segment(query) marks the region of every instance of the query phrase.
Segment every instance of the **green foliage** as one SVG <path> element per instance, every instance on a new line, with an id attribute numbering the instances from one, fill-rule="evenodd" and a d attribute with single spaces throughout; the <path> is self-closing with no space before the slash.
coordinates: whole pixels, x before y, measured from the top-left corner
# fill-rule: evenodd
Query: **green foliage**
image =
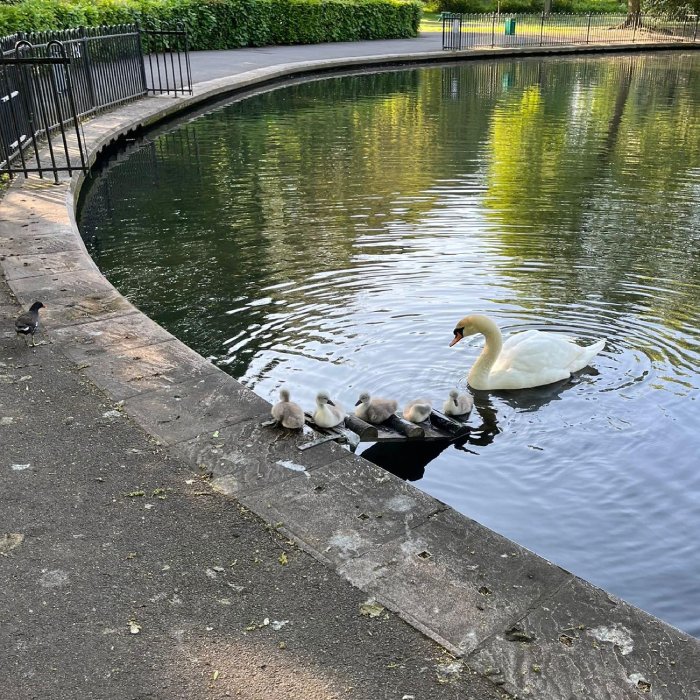
<path id="1" fill-rule="evenodd" d="M 489 13 L 498 9 L 502 12 L 511 13 L 540 13 L 544 8 L 544 0 L 494 0 L 424 0 L 424 7 L 427 12 Z M 628 0 L 552 0 L 551 11 L 555 13 L 606 13 L 615 14 L 627 12 Z M 677 15 L 696 14 L 700 13 L 700 0 L 640 0 L 641 12 L 665 15 L 672 14 Z"/>
<path id="2" fill-rule="evenodd" d="M 643 0 L 642 5 L 642 9 L 650 12 L 663 13 L 669 13 L 682 16 L 690 14 L 700 15 L 700 0 Z"/>
<path id="3" fill-rule="evenodd" d="M 500 12 L 513 13 L 537 13 L 542 12 L 544 5 L 544 0 L 482 0 L 431 0 L 430 7 L 434 6 L 437 11 L 469 13 L 490 13 L 500 8 Z M 627 4 L 625 0 L 552 0 L 551 11 L 557 13 L 621 13 L 626 11 Z"/>
<path id="4" fill-rule="evenodd" d="M 412 37 L 417 35 L 422 9 L 421 3 L 415 0 L 107 0 L 21 0 L 14 4 L 0 4 L 0 37 L 22 31 L 27 32 L 88 26 L 111 25 L 139 22 L 144 26 L 156 28 L 181 21 L 188 28 L 190 48 L 198 50 L 234 48 L 275 44 L 293 44 L 366 39 Z"/>

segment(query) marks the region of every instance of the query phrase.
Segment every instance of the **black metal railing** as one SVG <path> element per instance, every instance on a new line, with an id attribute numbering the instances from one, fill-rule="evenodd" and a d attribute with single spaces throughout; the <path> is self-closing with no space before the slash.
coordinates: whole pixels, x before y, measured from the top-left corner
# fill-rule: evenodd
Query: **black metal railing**
<path id="1" fill-rule="evenodd" d="M 88 116 L 145 95 L 146 91 L 142 72 L 143 58 L 139 44 L 139 34 L 130 24 L 112 27 L 81 28 L 66 30 L 17 35 L 23 40 L 32 43 L 36 55 L 47 55 L 49 45 L 59 41 L 65 48 L 66 54 L 70 61 L 70 70 L 74 86 L 77 114 L 81 116 Z M 15 37 L 6 37 L 4 41 L 11 40 Z"/>
<path id="2" fill-rule="evenodd" d="M 547 46 L 591 44 L 619 44 L 643 42 L 700 42 L 699 18 L 696 14 L 679 17 L 665 17 L 640 14 L 566 14 L 550 13 L 528 14 L 507 14 L 494 12 L 487 14 L 460 14 L 442 13 L 442 40 L 444 50 L 459 50 L 484 47 Z"/>
<path id="3" fill-rule="evenodd" d="M 37 173 L 41 176 L 47 172 L 52 172 L 57 183 L 59 172 L 68 172 L 71 176 L 74 170 L 86 170 L 84 144 L 77 115 L 70 70 L 70 61 L 63 44 L 57 41 L 48 42 L 42 55 L 37 56 L 33 45 L 26 40 L 17 41 L 13 55 L 0 55 L 0 159 L 0 172 L 13 176 L 17 173 Z"/>
<path id="4" fill-rule="evenodd" d="M 186 30 L 180 24 L 174 29 L 144 30 L 137 25 L 119 25 L 111 27 L 96 27 L 13 35 L 0 38 L 0 172 L 12 176 L 18 172 L 42 174 L 50 170 L 57 180 L 59 172 L 66 170 L 70 173 L 78 167 L 85 169 L 85 158 L 77 120 L 151 94 L 192 94 L 191 74 Z M 45 141 L 49 152 L 49 161 L 43 161 L 39 153 L 39 141 Z M 63 145 L 61 158 L 55 158 L 56 145 L 54 134 Z M 79 166 L 73 153 L 72 161 L 69 140 L 77 150 Z M 66 128 L 69 123 L 74 124 L 68 130 L 78 138 L 68 138 Z"/>
<path id="5" fill-rule="evenodd" d="M 142 35 L 146 37 L 150 45 L 154 50 L 147 54 L 145 69 L 145 80 L 148 91 L 154 94 L 179 94 L 192 93 L 191 79 L 191 70 L 187 34 L 182 25 L 173 30 L 141 30 Z"/>

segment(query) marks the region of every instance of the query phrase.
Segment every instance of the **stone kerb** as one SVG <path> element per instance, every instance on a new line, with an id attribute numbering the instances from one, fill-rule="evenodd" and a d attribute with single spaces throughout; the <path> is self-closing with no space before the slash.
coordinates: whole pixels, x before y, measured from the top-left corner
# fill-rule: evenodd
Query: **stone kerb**
<path id="1" fill-rule="evenodd" d="M 670 700 L 697 699 L 700 664 L 700 642 L 580 579 L 475 522 L 374 465 L 331 443 L 301 453 L 297 447 L 309 434 L 289 435 L 262 426 L 271 405 L 169 334 L 132 305 L 105 279 L 86 251 L 76 225 L 75 206 L 83 179 L 80 175 L 57 185 L 34 179 L 14 182 L 3 200 L 0 221 L 0 264 L 11 288 L 22 305 L 40 298 L 47 306 L 44 323 L 48 336 L 83 372 L 144 429 L 196 469 L 210 475 L 212 487 L 231 496 L 279 528 L 314 555 L 509 692 L 517 697 L 623 699 L 650 697 Z M 277 79 L 323 70 L 454 59 L 456 54 L 419 54 L 284 64 L 198 85 L 193 97 L 157 97 L 134 103 L 85 124 L 84 132 L 92 163 L 115 138 L 147 127 L 198 104 Z M 501 50 L 470 52 L 469 57 L 503 55 Z M 561 53 L 560 47 L 537 53 Z M 533 54 L 532 48 L 509 53 Z"/>

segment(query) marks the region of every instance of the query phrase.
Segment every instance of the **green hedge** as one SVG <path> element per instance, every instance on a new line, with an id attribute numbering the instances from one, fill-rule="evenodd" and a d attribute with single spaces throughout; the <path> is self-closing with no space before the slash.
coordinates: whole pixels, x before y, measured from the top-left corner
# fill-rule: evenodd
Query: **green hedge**
<path id="1" fill-rule="evenodd" d="M 145 26 L 156 27 L 182 21 L 188 29 L 190 47 L 195 50 L 236 48 L 250 46 L 317 43 L 331 41 L 413 37 L 417 35 L 422 11 L 422 4 L 415 0 L 404 1 L 396 0 L 22 0 L 14 4 L 0 4 L 0 37 L 20 31 L 28 32 L 89 26 L 110 25 L 138 22 Z"/>

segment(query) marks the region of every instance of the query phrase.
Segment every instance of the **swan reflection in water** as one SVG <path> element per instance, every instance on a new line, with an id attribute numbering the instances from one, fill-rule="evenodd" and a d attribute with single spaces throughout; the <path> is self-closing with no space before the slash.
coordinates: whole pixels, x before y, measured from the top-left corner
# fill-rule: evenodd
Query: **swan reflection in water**
<path id="1" fill-rule="evenodd" d="M 537 411 L 551 402 L 560 400 L 563 393 L 577 385 L 582 376 L 599 374 L 596 369 L 588 367 L 570 378 L 551 384 L 521 391 L 503 391 L 496 392 L 474 391 L 474 408 L 465 424 L 464 434 L 450 439 L 430 441 L 414 440 L 407 440 L 400 442 L 379 442 L 373 444 L 362 452 L 361 456 L 404 480 L 415 481 L 423 478 L 426 467 L 444 451 L 449 448 L 467 452 L 476 453 L 478 449 L 490 445 L 502 431 L 498 423 L 498 413 L 497 402 L 506 405 L 518 413 L 525 413 Z"/>

